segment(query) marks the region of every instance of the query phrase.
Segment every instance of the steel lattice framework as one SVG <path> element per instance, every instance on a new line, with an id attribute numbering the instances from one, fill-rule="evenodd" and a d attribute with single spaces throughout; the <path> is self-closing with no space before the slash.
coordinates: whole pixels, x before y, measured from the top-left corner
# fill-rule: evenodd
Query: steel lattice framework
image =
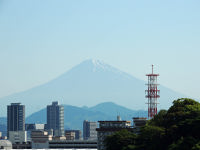
<path id="1" fill-rule="evenodd" d="M 152 73 L 150 74 L 145 75 L 148 77 L 148 84 L 145 84 L 149 87 L 147 88 L 149 89 L 145 90 L 146 96 L 147 99 L 148 97 L 148 118 L 150 119 L 154 117 L 157 113 L 157 100 L 160 96 L 159 93 L 160 95 L 160 90 L 158 90 L 157 86 L 160 84 L 157 84 L 157 76 L 158 78 L 159 74 L 154 74 L 153 71 L 153 67 L 154 67 L 152 64 Z"/>

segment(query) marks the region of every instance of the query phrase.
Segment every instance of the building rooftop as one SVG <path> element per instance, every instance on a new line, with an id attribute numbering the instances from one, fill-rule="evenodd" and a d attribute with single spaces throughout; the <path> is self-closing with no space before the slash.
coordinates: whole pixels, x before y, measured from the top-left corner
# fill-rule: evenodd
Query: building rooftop
<path id="1" fill-rule="evenodd" d="M 22 103 L 11 103 L 11 105 L 20 105 Z"/>
<path id="2" fill-rule="evenodd" d="M 142 120 L 148 119 L 145 117 L 133 117 L 133 119 Z"/>
<path id="3" fill-rule="evenodd" d="M 52 105 L 58 105 L 58 101 L 54 101 L 53 103 L 52 101 Z"/>
<path id="4" fill-rule="evenodd" d="M 122 120 L 120 121 L 114 120 L 116 121 L 97 121 L 101 123 L 104 122 L 108 122 L 117 123 L 124 122 L 131 123 L 131 121 Z"/>

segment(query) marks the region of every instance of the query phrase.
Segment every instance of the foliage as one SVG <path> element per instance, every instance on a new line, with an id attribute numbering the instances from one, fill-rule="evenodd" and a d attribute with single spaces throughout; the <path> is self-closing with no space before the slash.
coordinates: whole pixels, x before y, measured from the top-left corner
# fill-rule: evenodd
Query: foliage
<path id="1" fill-rule="evenodd" d="M 200 141 L 192 147 L 192 150 L 200 150 Z"/>
<path id="2" fill-rule="evenodd" d="M 165 132 L 164 128 L 156 126 L 147 125 L 145 126 L 141 129 L 141 133 L 138 136 L 138 142 L 140 142 L 143 146 L 144 144 L 143 148 L 145 149 L 154 150 L 160 148 L 162 148 L 163 144 L 161 143 L 163 143 L 162 139 L 165 134 Z"/>
<path id="3" fill-rule="evenodd" d="M 149 120 L 148 124 L 154 126 L 158 126 L 163 127 L 164 125 L 164 119 L 167 113 L 167 111 L 165 110 L 160 110 L 159 113 L 150 120 Z"/>
<path id="4" fill-rule="evenodd" d="M 175 100 L 169 110 L 161 110 L 155 117 L 148 121 L 146 125 L 140 129 L 140 133 L 137 135 L 133 133 L 124 130 L 117 133 L 111 136 L 106 139 L 107 150 L 136 150 L 181 150 L 200 150 L 200 103 L 194 100 L 186 98 L 180 98 L 182 99 Z"/>
<path id="5" fill-rule="evenodd" d="M 132 149 L 132 147 L 128 145 L 134 145 L 135 143 L 136 135 L 131 133 L 132 132 L 127 131 L 129 130 L 124 129 L 124 130 L 119 131 L 114 134 L 115 135 L 109 136 L 107 137 L 105 141 L 106 145 L 106 149 L 109 150 L 123 150 L 123 149 L 125 150 Z M 114 143 L 116 144 L 113 144 Z"/>

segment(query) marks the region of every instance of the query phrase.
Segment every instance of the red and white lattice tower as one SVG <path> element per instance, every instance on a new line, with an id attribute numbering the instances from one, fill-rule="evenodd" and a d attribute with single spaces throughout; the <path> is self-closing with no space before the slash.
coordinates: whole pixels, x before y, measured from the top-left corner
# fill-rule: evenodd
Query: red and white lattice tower
<path id="1" fill-rule="evenodd" d="M 146 98 L 148 98 L 148 118 L 150 119 L 154 117 L 157 113 L 157 100 L 160 96 L 159 93 L 160 95 L 160 90 L 158 90 L 157 86 L 160 84 L 157 84 L 157 76 L 158 78 L 159 74 L 154 74 L 153 71 L 153 64 L 152 67 L 152 73 L 150 74 L 145 75 L 148 77 L 148 84 L 145 84 L 149 87 L 147 88 L 149 89 L 145 90 L 146 94 Z"/>

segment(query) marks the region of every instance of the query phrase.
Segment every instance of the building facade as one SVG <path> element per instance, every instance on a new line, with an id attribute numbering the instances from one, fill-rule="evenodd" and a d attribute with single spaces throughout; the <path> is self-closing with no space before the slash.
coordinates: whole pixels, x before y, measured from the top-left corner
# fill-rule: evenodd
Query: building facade
<path id="1" fill-rule="evenodd" d="M 39 131 L 40 130 L 36 131 L 32 131 L 31 134 L 32 144 L 31 142 L 32 146 L 31 145 L 32 149 L 44 149 L 44 148 L 48 149 L 49 147 L 49 141 L 53 140 L 52 139 L 52 135 L 48 135 L 48 132 L 44 131 Z"/>
<path id="2" fill-rule="evenodd" d="M 66 134 L 70 132 L 74 132 L 75 134 L 75 140 L 81 140 L 82 139 L 81 130 L 66 130 L 65 133 L 65 137 L 66 135 Z"/>
<path id="3" fill-rule="evenodd" d="M 85 120 L 84 119 L 83 126 L 83 139 L 86 140 L 96 140 L 97 138 L 97 131 L 96 130 L 97 126 L 97 122 L 92 122 Z"/>
<path id="4" fill-rule="evenodd" d="M 140 128 L 144 126 L 145 126 L 146 122 L 147 122 L 147 118 L 143 117 L 134 117 L 133 120 L 133 128 L 134 126 L 133 131 L 135 134 L 139 134 L 140 132 Z"/>
<path id="5" fill-rule="evenodd" d="M 95 140 L 74 140 L 76 141 L 70 140 L 65 140 L 61 141 L 54 140 L 50 141 L 49 142 L 49 149 L 74 149 L 79 150 L 83 149 L 92 150 L 96 150 L 97 148 L 97 141 Z"/>
<path id="6" fill-rule="evenodd" d="M 65 134 L 66 140 L 75 140 L 75 132 L 71 131 L 65 131 Z"/>
<path id="7" fill-rule="evenodd" d="M 31 141 L 27 141 L 27 142 L 20 143 L 12 144 L 12 148 L 15 149 L 31 149 Z"/>
<path id="8" fill-rule="evenodd" d="M 8 140 L 0 140 L 0 149 L 12 149 L 12 143 Z"/>
<path id="9" fill-rule="evenodd" d="M 95 129 L 97 130 L 98 140 L 97 139 L 98 150 L 104 150 L 105 148 L 104 143 L 103 143 L 105 139 L 108 135 L 111 135 L 118 131 L 122 130 L 123 129 L 132 130 L 131 125 L 131 121 L 124 121 L 119 120 L 115 121 L 99 121 L 99 128 Z"/>
<path id="10" fill-rule="evenodd" d="M 31 132 L 37 130 L 39 130 L 44 131 L 45 129 L 45 124 L 25 124 L 25 129 L 27 132 L 27 140 L 30 141 L 31 141 Z"/>
<path id="11" fill-rule="evenodd" d="M 22 143 L 27 142 L 27 131 L 9 131 L 9 142 L 10 140 L 13 144 L 18 143 Z"/>
<path id="12" fill-rule="evenodd" d="M 20 104 L 21 103 L 11 103 L 11 105 L 8 105 L 7 108 L 7 135 L 9 138 L 9 131 L 25 131 L 25 106 Z"/>
<path id="13" fill-rule="evenodd" d="M 52 105 L 48 105 L 47 108 L 47 129 L 49 130 L 53 129 L 54 136 L 64 136 L 64 107 L 62 105 L 58 105 L 58 102 L 52 102 Z"/>

